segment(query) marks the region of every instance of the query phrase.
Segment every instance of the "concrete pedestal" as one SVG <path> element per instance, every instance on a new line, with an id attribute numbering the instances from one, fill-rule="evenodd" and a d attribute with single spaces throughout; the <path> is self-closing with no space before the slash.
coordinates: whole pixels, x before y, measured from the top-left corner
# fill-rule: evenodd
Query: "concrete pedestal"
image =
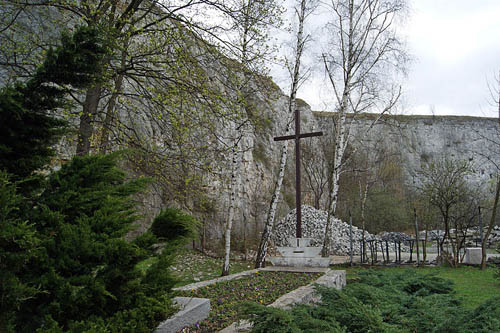
<path id="1" fill-rule="evenodd" d="M 295 267 L 328 267 L 330 264 L 330 258 L 324 258 L 320 256 L 321 247 L 312 247 L 308 246 L 312 239 L 304 238 L 289 238 L 288 241 L 290 246 L 278 247 L 277 249 L 281 256 L 270 257 L 270 261 L 274 266 Z"/>
<path id="2" fill-rule="evenodd" d="M 480 248 L 466 248 L 465 251 L 465 258 L 464 263 L 469 264 L 476 265 L 480 265 L 482 260 L 482 249 Z"/>

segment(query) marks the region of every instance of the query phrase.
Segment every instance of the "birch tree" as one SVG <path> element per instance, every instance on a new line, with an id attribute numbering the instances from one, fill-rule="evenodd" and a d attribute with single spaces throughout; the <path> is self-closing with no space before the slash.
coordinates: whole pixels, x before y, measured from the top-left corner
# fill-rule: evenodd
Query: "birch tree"
<path id="1" fill-rule="evenodd" d="M 239 124 L 234 122 L 231 126 L 232 137 L 231 151 L 232 155 L 229 194 L 229 211 L 224 234 L 225 240 L 225 258 L 222 270 L 222 276 L 228 275 L 230 270 L 231 234 L 233 222 L 237 209 L 237 205 L 241 199 L 241 186 L 243 155 L 248 148 L 244 139 L 252 125 L 251 121 L 257 117 L 257 107 L 252 103 L 254 94 L 258 93 L 254 87 L 252 78 L 266 71 L 264 63 L 270 52 L 268 41 L 268 32 L 270 28 L 279 24 L 281 11 L 278 1 L 269 1 L 235 0 L 236 15 L 229 14 L 234 20 L 233 31 L 236 31 L 232 44 L 234 48 L 236 57 L 242 65 L 243 74 L 236 87 L 241 109 L 245 110 Z"/>
<path id="2" fill-rule="evenodd" d="M 326 75 L 334 98 L 333 109 L 336 113 L 335 127 L 334 131 L 336 144 L 331 177 L 332 184 L 329 195 L 328 216 L 322 253 L 326 256 L 329 252 L 329 233 L 332 219 L 335 215 L 338 199 L 340 177 L 344 171 L 344 155 L 347 145 L 351 142 L 350 124 L 359 114 L 367 111 L 380 114 L 372 123 L 377 122 L 383 114 L 389 112 L 399 99 L 402 90 L 394 83 L 394 77 L 404 69 L 406 58 L 403 45 L 398 37 L 396 30 L 397 21 L 405 11 L 405 0 L 380 1 L 376 0 L 330 0 L 327 5 L 331 18 L 327 29 L 331 40 L 322 55 L 322 59 Z"/>
<path id="3" fill-rule="evenodd" d="M 288 68 L 291 78 L 290 94 L 288 108 L 288 114 L 285 132 L 285 135 L 290 135 L 291 131 L 291 126 L 297 105 L 296 96 L 298 89 L 304 78 L 301 67 L 301 60 L 306 44 L 310 38 L 304 31 L 304 27 L 306 19 L 313 11 L 316 5 L 315 1 L 307 0 L 302 0 L 297 2 L 294 8 L 297 21 L 297 30 L 295 44 L 295 51 L 293 65 Z M 286 168 L 288 152 L 288 141 L 284 141 L 281 150 L 280 163 L 277 178 L 274 186 L 274 190 L 268 211 L 266 221 L 259 246 L 256 259 L 255 267 L 259 268 L 264 266 L 270 237 L 271 237 L 277 208 L 281 193 L 281 189 Z"/>

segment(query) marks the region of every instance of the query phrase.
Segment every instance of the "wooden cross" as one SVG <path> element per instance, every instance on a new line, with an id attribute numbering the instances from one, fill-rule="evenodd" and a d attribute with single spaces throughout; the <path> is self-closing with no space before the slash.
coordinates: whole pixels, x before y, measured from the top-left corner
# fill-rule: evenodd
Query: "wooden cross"
<path id="1" fill-rule="evenodd" d="M 275 137 L 273 141 L 295 140 L 295 149 L 296 171 L 296 233 L 296 238 L 302 238 L 302 230 L 301 197 L 301 180 L 300 157 L 300 139 L 303 138 L 318 136 L 322 136 L 324 134 L 321 132 L 316 132 L 300 134 L 300 112 L 296 106 L 295 113 L 295 134 L 286 136 Z"/>

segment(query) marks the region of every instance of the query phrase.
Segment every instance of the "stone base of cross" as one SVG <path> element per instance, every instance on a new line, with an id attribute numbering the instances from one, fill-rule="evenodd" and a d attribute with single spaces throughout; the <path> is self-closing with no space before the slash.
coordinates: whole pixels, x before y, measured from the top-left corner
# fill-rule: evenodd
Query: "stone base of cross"
<path id="1" fill-rule="evenodd" d="M 269 258 L 273 266 L 294 267 L 329 267 L 331 260 L 330 258 L 320 257 L 321 247 L 313 247 L 309 246 L 312 240 L 309 238 L 292 238 L 294 237 L 288 239 L 289 246 L 277 247 L 277 250 L 280 254 L 280 256 L 275 256 Z"/>

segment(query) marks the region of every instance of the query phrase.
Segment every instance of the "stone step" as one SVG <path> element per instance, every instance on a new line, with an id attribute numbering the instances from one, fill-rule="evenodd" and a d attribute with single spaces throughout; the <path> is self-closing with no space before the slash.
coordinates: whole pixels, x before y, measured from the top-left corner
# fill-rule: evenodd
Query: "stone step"
<path id="1" fill-rule="evenodd" d="M 167 333 L 176 332 L 180 330 L 184 327 L 192 325 L 207 318 L 210 311 L 210 299 L 187 297 L 176 297 L 172 300 L 180 307 L 179 311 L 170 318 L 160 324 L 155 331 L 155 333 Z"/>
<path id="2" fill-rule="evenodd" d="M 317 256 L 315 257 L 302 257 L 277 256 L 273 257 L 268 257 L 273 265 L 274 266 L 297 267 L 329 267 L 331 260 L 330 258 L 325 258 Z"/>
<path id="3" fill-rule="evenodd" d="M 319 256 L 320 253 L 322 248 L 320 247 L 277 247 L 277 251 L 283 256 L 288 257 L 315 257 Z"/>

